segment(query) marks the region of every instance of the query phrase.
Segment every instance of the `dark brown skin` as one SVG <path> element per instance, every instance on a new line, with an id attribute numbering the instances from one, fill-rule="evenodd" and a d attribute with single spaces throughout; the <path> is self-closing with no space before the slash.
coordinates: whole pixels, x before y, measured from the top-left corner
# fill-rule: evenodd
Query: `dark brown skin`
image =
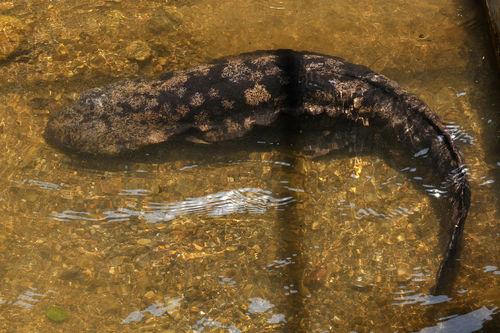
<path id="1" fill-rule="evenodd" d="M 114 156 L 170 140 L 187 133 L 195 135 L 198 139 L 211 143 L 240 138 L 257 126 L 270 126 L 283 114 L 293 118 L 341 120 L 390 132 L 395 139 L 417 151 L 426 148 L 439 174 L 448 181 L 452 215 L 449 222 L 449 241 L 437 276 L 436 293 L 442 288 L 457 251 L 470 203 L 470 192 L 462 157 L 438 118 L 423 101 L 401 89 L 397 84 L 365 67 L 349 63 L 340 58 L 317 54 L 284 50 L 249 53 L 223 59 L 185 71 L 170 72 L 153 81 L 138 80 L 121 82 L 92 90 L 82 95 L 76 104 L 52 116 L 47 125 L 45 134 L 48 141 L 58 147 L 85 154 Z"/>

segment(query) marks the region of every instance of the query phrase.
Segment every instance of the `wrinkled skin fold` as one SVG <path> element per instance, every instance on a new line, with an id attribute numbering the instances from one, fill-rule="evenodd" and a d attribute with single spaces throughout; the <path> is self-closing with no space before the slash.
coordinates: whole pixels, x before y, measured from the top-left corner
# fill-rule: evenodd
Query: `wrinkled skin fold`
<path id="1" fill-rule="evenodd" d="M 470 204 L 470 190 L 462 157 L 439 119 L 424 102 L 400 88 L 397 84 L 363 66 L 351 64 L 340 58 L 318 54 L 288 50 L 254 52 L 226 58 L 187 70 L 166 73 L 156 80 L 128 80 L 88 91 L 72 106 L 52 115 L 45 131 L 47 141 L 60 148 L 84 154 L 114 156 L 137 150 L 147 146 L 168 141 L 187 134 L 207 143 L 218 142 L 242 137 L 257 126 L 272 126 L 280 116 L 296 119 L 339 121 L 375 128 L 390 133 L 393 138 L 414 150 L 412 154 L 426 148 L 436 171 L 448 185 L 448 198 L 452 211 L 449 220 L 447 245 L 439 268 L 434 292 L 438 293 L 444 288 L 456 255 Z"/>

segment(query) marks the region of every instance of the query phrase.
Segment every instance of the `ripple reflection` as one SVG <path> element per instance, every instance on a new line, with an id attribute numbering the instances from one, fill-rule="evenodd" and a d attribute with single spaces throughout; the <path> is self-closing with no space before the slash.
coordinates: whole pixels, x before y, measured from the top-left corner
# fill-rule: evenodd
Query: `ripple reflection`
<path id="1" fill-rule="evenodd" d="M 129 324 L 142 321 L 146 314 L 149 314 L 155 317 L 158 317 L 175 312 L 181 305 L 182 297 L 173 297 L 175 298 L 166 299 L 166 303 L 160 302 L 154 303 L 148 306 L 142 310 L 137 310 L 130 313 L 126 318 L 122 320 L 122 324 Z"/>
<path id="2" fill-rule="evenodd" d="M 150 223 L 167 222 L 181 216 L 192 214 L 204 215 L 212 217 L 223 216 L 238 213 L 263 214 L 270 208 L 280 209 L 278 208 L 288 205 L 295 201 L 293 197 L 288 196 L 279 198 L 272 195 L 270 191 L 257 188 L 243 188 L 232 190 L 219 192 L 200 197 L 188 198 L 186 200 L 175 202 L 152 202 L 147 204 L 144 211 L 125 208 L 119 208 L 115 210 L 106 211 L 101 214 L 94 217 L 91 213 L 71 210 L 67 210 L 60 212 L 55 212 L 50 215 L 58 221 L 84 220 L 91 221 L 126 221 L 133 217 L 136 217 Z"/>
<path id="3" fill-rule="evenodd" d="M 441 333 L 445 332 L 464 333 L 469 333 L 474 332 L 483 328 L 483 324 L 487 321 L 492 320 L 492 315 L 497 313 L 497 307 L 490 309 L 483 306 L 483 307 L 468 313 L 461 315 L 457 315 L 445 318 L 446 320 L 441 321 L 434 326 L 425 328 L 417 332 L 420 333 Z"/>

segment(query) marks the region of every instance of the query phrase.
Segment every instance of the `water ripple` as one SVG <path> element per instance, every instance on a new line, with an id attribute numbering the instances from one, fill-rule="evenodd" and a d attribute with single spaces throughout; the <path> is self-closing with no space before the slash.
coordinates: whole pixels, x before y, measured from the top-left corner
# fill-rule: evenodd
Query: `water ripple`
<path id="1" fill-rule="evenodd" d="M 152 304 L 148 306 L 142 310 L 137 310 L 132 312 L 124 319 L 120 322 L 125 325 L 126 324 L 142 321 L 146 314 L 149 314 L 154 317 L 160 317 L 166 314 L 170 314 L 178 309 L 181 305 L 182 297 L 176 297 L 174 298 L 166 299 L 165 303 L 161 302 L 157 302 Z"/>
<path id="2" fill-rule="evenodd" d="M 248 313 L 250 314 L 263 313 L 269 310 L 274 307 L 274 304 L 273 304 L 267 300 L 259 297 L 253 297 L 255 298 L 250 298 L 250 303 L 248 307 Z"/>
<path id="3" fill-rule="evenodd" d="M 483 307 L 468 313 L 461 315 L 456 315 L 449 317 L 445 318 L 434 326 L 424 328 L 417 333 L 441 333 L 446 332 L 465 333 L 469 333 L 474 332 L 480 330 L 485 322 L 493 319 L 492 316 L 497 313 L 497 307 L 490 309 L 483 306 Z"/>
<path id="4" fill-rule="evenodd" d="M 400 295 L 394 299 L 393 305 L 398 305 L 400 306 L 416 304 L 423 305 L 430 305 L 442 303 L 452 299 L 446 295 L 427 295 L 419 293 L 417 294 L 410 294 L 406 295 L 402 294 L 398 294 Z"/>
<path id="5" fill-rule="evenodd" d="M 450 122 L 445 124 L 445 128 L 448 133 L 453 141 L 456 141 L 471 145 L 475 143 L 475 138 L 464 130 L 463 130 L 461 126 L 455 123 Z"/>
<path id="6" fill-rule="evenodd" d="M 57 184 L 49 182 L 39 180 L 35 179 L 26 179 L 24 180 L 16 183 L 32 186 L 34 186 L 44 190 L 58 190 L 60 189 L 65 185 L 61 184 Z"/>
<path id="7" fill-rule="evenodd" d="M 382 212 L 381 212 L 369 207 L 358 207 L 355 203 L 346 201 L 342 199 L 337 202 L 337 206 L 342 210 L 355 210 L 355 218 L 359 220 L 370 217 L 374 217 L 384 219 L 389 219 L 409 216 L 415 213 L 415 208 L 410 209 L 400 206 L 393 208 L 389 208 Z"/>
<path id="8" fill-rule="evenodd" d="M 117 195 L 130 196 L 146 196 L 151 193 L 149 192 L 151 191 L 144 189 L 124 189 Z"/>
<path id="9" fill-rule="evenodd" d="M 273 10 L 282 10 L 286 9 L 284 2 L 285 1 L 279 1 L 275 0 L 271 2 L 269 2 L 268 7 L 269 8 Z"/>
<path id="10" fill-rule="evenodd" d="M 500 271 L 497 266 L 489 265 L 483 267 L 483 272 L 487 273 L 491 273 L 495 275 L 500 275 Z"/>
<path id="11" fill-rule="evenodd" d="M 267 265 L 266 268 L 266 269 L 270 269 L 281 268 L 291 264 L 292 264 L 296 263 L 292 260 L 292 257 L 288 257 L 281 259 L 273 260 L 273 262 Z M 296 254 L 293 255 L 296 256 Z"/>
<path id="12" fill-rule="evenodd" d="M 37 288 L 29 288 L 18 296 L 15 300 L 4 300 L 0 298 L 0 305 L 5 304 L 11 305 L 29 310 L 30 310 L 46 296 L 46 294 L 38 292 Z"/>
<path id="13" fill-rule="evenodd" d="M 199 333 L 203 332 L 206 328 L 217 328 L 221 330 L 225 330 L 229 333 L 241 333 L 241 329 L 240 331 L 236 326 L 232 325 L 227 325 L 220 322 L 211 318 L 204 317 L 200 319 L 199 319 L 192 328 L 194 332 Z"/>
<path id="14" fill-rule="evenodd" d="M 239 213 L 261 214 L 272 208 L 278 209 L 294 202 L 294 198 L 289 196 L 280 198 L 274 197 L 270 191 L 256 188 L 242 188 L 240 189 L 219 192 L 200 197 L 188 198 L 186 200 L 175 202 L 152 202 L 147 204 L 144 210 L 136 210 L 128 208 L 119 208 L 115 210 L 104 211 L 102 214 L 95 216 L 87 212 L 68 210 L 61 212 L 55 212 L 51 214 L 54 219 L 61 221 L 83 220 L 92 221 L 125 221 L 135 217 L 142 219 L 150 223 L 154 223 L 170 221 L 178 217 L 191 214 L 205 215 L 212 217 L 222 216 Z"/>

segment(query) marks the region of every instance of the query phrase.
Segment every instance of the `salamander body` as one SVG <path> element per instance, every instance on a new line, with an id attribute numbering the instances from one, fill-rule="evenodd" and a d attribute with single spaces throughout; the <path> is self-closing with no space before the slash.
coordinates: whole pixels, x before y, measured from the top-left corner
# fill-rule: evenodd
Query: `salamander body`
<path id="1" fill-rule="evenodd" d="M 349 63 L 340 58 L 312 53 L 287 50 L 274 50 L 249 53 L 217 60 L 191 69 L 166 73 L 154 80 L 127 80 L 88 91 L 73 105 L 53 115 L 48 122 L 45 135 L 49 142 L 59 147 L 85 154 L 115 156 L 174 139 L 188 133 L 207 143 L 219 142 L 239 138 L 258 126 L 271 126 L 282 116 L 301 121 L 318 119 L 322 121 L 350 123 L 390 133 L 393 138 L 417 151 L 426 148 L 438 174 L 448 181 L 449 200 L 452 213 L 449 220 L 449 235 L 442 263 L 437 275 L 438 288 L 457 251 L 470 203 L 470 192 L 462 157 L 438 118 L 422 100 L 400 88 L 395 82 L 362 66 Z"/>

